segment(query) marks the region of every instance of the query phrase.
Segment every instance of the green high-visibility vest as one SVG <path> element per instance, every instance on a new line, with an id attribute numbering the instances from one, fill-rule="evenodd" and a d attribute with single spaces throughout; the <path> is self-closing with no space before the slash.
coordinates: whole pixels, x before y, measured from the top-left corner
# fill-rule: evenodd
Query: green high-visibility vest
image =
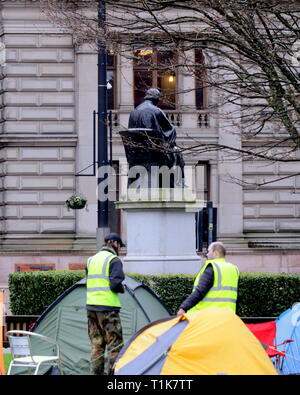
<path id="1" fill-rule="evenodd" d="M 212 288 L 207 293 L 202 300 L 198 302 L 195 306 L 191 308 L 188 312 L 199 310 L 209 307 L 222 307 L 231 308 L 235 313 L 236 309 L 237 292 L 238 288 L 239 270 L 236 266 L 228 262 L 223 258 L 207 260 L 197 275 L 194 284 L 194 289 L 198 286 L 200 278 L 209 264 L 212 265 L 214 273 L 214 282 Z"/>
<path id="2" fill-rule="evenodd" d="M 88 271 L 86 284 L 87 292 L 86 305 L 97 305 L 115 307 L 121 307 L 121 305 L 118 293 L 114 292 L 110 289 L 109 272 L 110 262 L 117 256 L 111 252 L 102 250 L 96 254 L 88 259 L 87 268 Z"/>

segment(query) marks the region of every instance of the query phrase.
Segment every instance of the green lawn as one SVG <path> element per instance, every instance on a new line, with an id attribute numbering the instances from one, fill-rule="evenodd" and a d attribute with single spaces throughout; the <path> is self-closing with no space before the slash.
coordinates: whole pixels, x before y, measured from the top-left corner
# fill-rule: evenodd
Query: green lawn
<path id="1" fill-rule="evenodd" d="M 4 362 L 5 370 L 7 373 L 9 365 L 11 361 L 11 354 L 4 354 Z"/>

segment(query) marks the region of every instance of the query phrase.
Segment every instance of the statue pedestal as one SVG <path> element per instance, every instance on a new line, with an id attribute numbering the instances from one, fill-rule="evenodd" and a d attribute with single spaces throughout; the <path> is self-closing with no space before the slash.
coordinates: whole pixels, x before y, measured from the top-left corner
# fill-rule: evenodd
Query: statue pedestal
<path id="1" fill-rule="evenodd" d="M 124 271 L 128 273 L 159 274 L 183 273 L 188 274 L 196 274 L 200 267 L 200 257 L 196 254 L 195 225 L 195 212 L 201 209 L 205 203 L 197 201 L 191 196 L 190 191 L 163 189 L 145 189 L 136 194 L 130 190 L 125 200 L 116 203 L 117 208 L 123 209 L 126 213 L 127 223 L 127 254 L 124 260 Z"/>

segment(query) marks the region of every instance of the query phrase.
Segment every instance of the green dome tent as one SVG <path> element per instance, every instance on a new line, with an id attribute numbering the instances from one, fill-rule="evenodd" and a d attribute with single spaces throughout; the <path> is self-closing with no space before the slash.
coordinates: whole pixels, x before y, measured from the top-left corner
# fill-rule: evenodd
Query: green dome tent
<path id="1" fill-rule="evenodd" d="M 64 292 L 57 300 L 46 309 L 37 321 L 31 331 L 56 339 L 60 347 L 61 357 L 63 366 L 64 374 L 72 375 L 89 374 L 89 364 L 91 347 L 90 340 L 88 336 L 86 306 L 86 281 L 83 279 Z M 127 276 L 124 282 L 125 286 L 125 293 L 120 295 L 122 306 L 120 317 L 122 323 L 124 343 L 141 328 L 147 324 L 163 317 L 170 316 L 169 312 L 156 295 L 146 286 Z M 33 344 L 33 350 L 36 355 L 45 355 L 51 353 L 51 345 L 47 343 L 36 340 Z M 26 374 L 27 370 L 21 371 L 20 367 L 15 369 L 11 374 Z M 46 371 L 48 367 L 40 370 L 41 374 Z"/>

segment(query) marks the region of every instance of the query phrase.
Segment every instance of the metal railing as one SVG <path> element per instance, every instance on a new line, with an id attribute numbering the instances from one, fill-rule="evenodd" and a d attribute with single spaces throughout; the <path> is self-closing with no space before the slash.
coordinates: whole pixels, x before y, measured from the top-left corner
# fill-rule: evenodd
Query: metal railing
<path id="1" fill-rule="evenodd" d="M 170 122 L 176 127 L 179 128 L 182 126 L 182 121 L 183 115 L 187 114 L 191 114 L 191 112 L 186 112 L 183 110 L 165 110 L 165 113 Z M 197 123 L 196 127 L 200 129 L 205 129 L 210 127 L 211 126 L 210 119 L 210 114 L 209 110 L 196 110 L 195 112 L 197 115 Z M 112 126 L 113 128 L 117 128 L 121 126 L 120 123 L 120 113 L 122 113 L 118 110 L 111 110 L 112 114 Z M 128 114 L 129 116 L 129 111 Z"/>

